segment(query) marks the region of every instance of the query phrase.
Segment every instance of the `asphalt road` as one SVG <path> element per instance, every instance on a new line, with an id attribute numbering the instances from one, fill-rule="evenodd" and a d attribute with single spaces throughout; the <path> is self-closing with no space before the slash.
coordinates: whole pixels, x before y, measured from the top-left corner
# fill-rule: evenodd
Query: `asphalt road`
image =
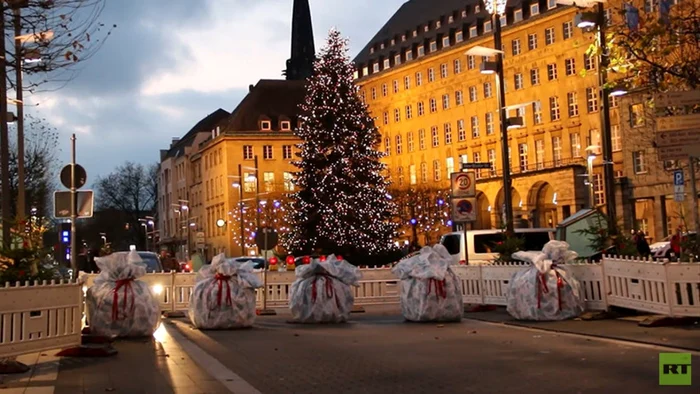
<path id="1" fill-rule="evenodd" d="M 394 314 L 353 315 L 354 322 L 339 326 L 321 325 L 294 325 L 286 323 L 287 316 L 259 317 L 254 329 L 235 331 L 201 331 L 191 328 L 184 319 L 170 323 L 201 348 L 262 393 L 398 393 L 497 393 L 501 394 L 552 393 L 700 393 L 700 358 L 694 356 L 693 387 L 658 386 L 658 349 L 587 338 L 581 338 L 469 320 L 456 324 L 427 324 L 405 323 L 401 317 Z"/>

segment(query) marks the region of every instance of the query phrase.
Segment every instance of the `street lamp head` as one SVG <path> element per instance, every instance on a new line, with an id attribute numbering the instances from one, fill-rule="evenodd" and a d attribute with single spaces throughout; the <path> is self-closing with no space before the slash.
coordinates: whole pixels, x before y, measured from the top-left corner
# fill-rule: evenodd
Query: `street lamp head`
<path id="1" fill-rule="evenodd" d="M 154 225 L 154 221 L 152 220 L 148 220 L 147 224 L 148 222 L 148 226 L 149 225 L 153 226 Z"/>
<path id="2" fill-rule="evenodd" d="M 503 15 L 505 12 L 507 0 L 485 0 L 484 5 L 488 13 L 493 15 L 494 13 L 498 15 Z"/>
<path id="3" fill-rule="evenodd" d="M 216 222 L 217 227 L 221 228 L 225 226 L 226 223 L 225 220 L 221 219 L 218 219 Z"/>
<path id="4" fill-rule="evenodd" d="M 181 208 L 184 212 L 185 211 L 189 209 L 190 208 L 186 205 L 182 205 Z"/>
<path id="5" fill-rule="evenodd" d="M 594 28 L 597 24 L 597 16 L 595 12 L 585 11 L 587 12 L 577 13 L 575 17 L 575 22 L 578 28 L 582 29 L 587 30 Z"/>
<path id="6" fill-rule="evenodd" d="M 253 175 L 249 175 L 246 177 L 246 181 L 250 182 L 254 182 L 256 181 L 256 177 Z"/>
<path id="7" fill-rule="evenodd" d="M 495 74 L 497 71 L 497 63 L 492 61 L 484 61 L 486 62 L 482 62 L 480 66 L 480 70 L 482 74 Z"/>
<path id="8" fill-rule="evenodd" d="M 514 117 L 508 117 L 506 121 L 508 130 L 523 127 L 524 125 L 524 120 L 521 116 L 518 116 Z"/>
<path id="9" fill-rule="evenodd" d="M 237 182 L 233 182 L 235 183 L 232 183 L 232 187 L 237 188 L 241 187 L 239 186 L 241 185 Z"/>

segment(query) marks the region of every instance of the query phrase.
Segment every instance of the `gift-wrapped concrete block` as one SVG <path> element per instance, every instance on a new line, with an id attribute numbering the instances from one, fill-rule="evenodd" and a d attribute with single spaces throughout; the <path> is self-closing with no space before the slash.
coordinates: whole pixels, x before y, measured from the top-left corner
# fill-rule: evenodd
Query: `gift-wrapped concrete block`
<path id="1" fill-rule="evenodd" d="M 568 243 L 561 241 L 551 241 L 546 244 L 541 252 L 519 252 L 512 254 L 514 258 L 530 262 L 530 266 L 514 274 L 509 283 L 507 294 L 507 310 L 510 315 L 519 320 L 533 320 L 544 321 L 563 320 L 579 316 L 585 310 L 585 300 L 581 285 L 566 268 L 565 264 L 575 260 L 578 254 L 569 250 Z"/>
<path id="2" fill-rule="evenodd" d="M 103 257 L 96 258 L 96 263 L 100 270 L 100 274 L 95 278 L 94 283 L 87 291 L 86 300 L 91 333 L 97 335 L 127 337 L 139 337 L 152 335 L 157 328 L 161 317 L 159 305 L 147 283 L 136 279 L 146 274 L 146 266 L 136 251 L 130 252 L 119 252 Z"/>
<path id="3" fill-rule="evenodd" d="M 237 263 L 232 259 L 226 259 L 223 253 L 213 259 L 211 265 L 205 266 L 198 271 L 193 293 L 190 299 L 189 316 L 194 326 L 200 329 L 227 329 L 251 327 L 254 322 L 256 314 L 256 304 L 255 289 L 263 286 L 262 282 L 254 271 L 254 262 Z"/>
<path id="4" fill-rule="evenodd" d="M 459 278 L 451 268 L 453 260 L 451 256 L 444 246 L 438 244 L 433 247 L 427 246 L 421 249 L 420 253 L 401 261 L 393 268 L 393 272 L 400 278 L 401 297 L 400 299 L 402 312 L 405 320 L 425 322 L 431 321 L 438 322 L 461 321 L 464 309 L 463 300 Z"/>
<path id="5" fill-rule="evenodd" d="M 361 276 L 359 269 L 345 261 L 331 255 L 324 262 L 316 259 L 309 264 L 296 267 L 296 279 L 292 286 L 290 294 L 290 307 L 292 315 L 292 321 L 298 323 L 340 323 L 348 321 L 354 302 L 354 293 L 351 286 L 357 286 Z"/>

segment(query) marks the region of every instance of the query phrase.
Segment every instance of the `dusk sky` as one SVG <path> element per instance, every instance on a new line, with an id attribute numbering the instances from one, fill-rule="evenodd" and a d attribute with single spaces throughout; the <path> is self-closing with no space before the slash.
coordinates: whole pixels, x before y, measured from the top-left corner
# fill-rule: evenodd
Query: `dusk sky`
<path id="1" fill-rule="evenodd" d="M 82 65 L 82 71 L 75 80 L 59 91 L 25 96 L 28 113 L 45 118 L 60 132 L 62 165 L 70 160 L 70 134 L 77 133 L 78 160 L 87 170 L 90 184 L 98 175 L 104 175 L 126 160 L 147 163 L 159 161 L 159 150 L 168 147 L 172 138 L 182 136 L 199 120 L 220 107 L 231 112 L 244 96 L 250 84 L 254 84 L 260 79 L 282 79 L 281 73 L 290 54 L 292 0 L 109 0 L 100 21 L 118 26 L 98 54 Z M 401 5 L 406 0 L 310 0 L 317 51 L 321 48 L 330 28 L 335 26 L 350 40 L 351 56 L 355 55 Z"/>

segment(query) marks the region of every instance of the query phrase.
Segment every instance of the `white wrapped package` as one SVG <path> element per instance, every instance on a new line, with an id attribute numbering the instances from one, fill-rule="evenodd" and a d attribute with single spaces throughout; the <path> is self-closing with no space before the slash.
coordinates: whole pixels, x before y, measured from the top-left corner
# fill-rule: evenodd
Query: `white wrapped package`
<path id="1" fill-rule="evenodd" d="M 238 263 L 231 259 L 226 259 L 223 253 L 213 258 L 211 265 L 206 265 L 198 271 L 192 296 L 190 300 L 189 316 L 194 326 L 200 329 L 226 329 L 252 327 L 256 314 L 256 304 L 255 289 L 261 287 L 262 283 L 257 274 L 253 272 L 254 266 L 253 262 Z"/>
<path id="2" fill-rule="evenodd" d="M 576 252 L 570 251 L 568 243 L 561 241 L 551 241 L 546 244 L 541 252 L 517 252 L 513 254 L 514 258 L 530 262 L 531 266 L 514 274 L 509 283 L 507 294 L 507 310 L 510 315 L 519 320 L 529 320 L 544 321 L 563 320 L 579 316 L 585 310 L 585 301 L 581 285 L 566 268 L 565 264 L 574 260 L 577 256 Z"/>
<path id="3" fill-rule="evenodd" d="M 136 251 L 130 252 L 119 252 L 103 257 L 96 258 L 96 263 L 100 270 L 100 274 L 95 278 L 94 283 L 87 291 L 86 300 L 90 329 L 92 334 L 105 336 L 136 337 L 151 336 L 159 325 L 161 316 L 159 305 L 147 283 L 136 279 L 146 274 L 146 266 Z"/>
<path id="4" fill-rule="evenodd" d="M 420 253 L 399 262 L 392 270 L 401 280 L 401 307 L 404 318 L 409 321 L 432 322 L 454 322 L 462 320 L 464 306 L 459 278 L 451 268 L 452 257 L 444 246 L 438 244 L 433 247 L 427 246 L 421 249 Z"/>
<path id="5" fill-rule="evenodd" d="M 330 255 L 325 261 L 314 260 L 309 264 L 296 267 L 296 279 L 292 286 L 290 296 L 290 307 L 292 315 L 292 321 L 298 323 L 340 323 L 348 321 L 354 302 L 354 292 L 351 286 L 357 286 L 361 276 L 359 269 L 346 261 L 337 259 L 334 255 Z"/>

